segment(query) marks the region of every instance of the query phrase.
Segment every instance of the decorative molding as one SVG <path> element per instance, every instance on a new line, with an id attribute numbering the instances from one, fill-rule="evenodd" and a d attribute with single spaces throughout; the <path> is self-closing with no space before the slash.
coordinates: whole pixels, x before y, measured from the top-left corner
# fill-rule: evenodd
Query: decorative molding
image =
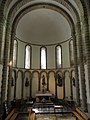
<path id="1" fill-rule="evenodd" d="M 26 42 L 16 37 L 13 39 L 15 39 L 21 42 L 29 45 L 38 46 L 53 46 L 60 45 L 71 40 L 73 38 L 71 37 L 68 39 L 58 43 L 52 44 L 46 44 L 42 45 L 38 44 L 33 44 L 29 42 Z"/>

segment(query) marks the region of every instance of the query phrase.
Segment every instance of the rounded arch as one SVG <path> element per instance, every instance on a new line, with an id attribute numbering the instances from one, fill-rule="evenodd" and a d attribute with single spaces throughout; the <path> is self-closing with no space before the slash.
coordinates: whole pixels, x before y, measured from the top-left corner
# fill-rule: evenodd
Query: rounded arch
<path id="1" fill-rule="evenodd" d="M 64 93 L 65 95 L 64 90 L 65 92 L 64 87 L 64 78 L 63 71 L 61 70 L 57 70 L 56 73 L 56 84 L 57 94 L 57 98 L 62 99 L 64 98 Z"/>
<path id="2" fill-rule="evenodd" d="M 41 76 L 41 75 L 45 73 L 47 78 L 48 74 L 47 71 L 43 70 L 41 71 L 40 72 L 40 78 Z"/>
<path id="3" fill-rule="evenodd" d="M 47 47 L 43 46 L 41 46 L 40 49 L 40 69 L 47 69 Z M 44 61 L 43 58 L 41 57 L 44 57 Z M 42 62 L 45 61 L 44 63 Z M 43 55 L 44 55 L 45 56 L 43 56 Z M 44 64 L 44 65 L 43 66 L 43 64 Z"/>
<path id="4" fill-rule="evenodd" d="M 43 8 L 44 4 L 46 6 L 45 9 L 50 9 L 56 11 L 64 16 L 68 22 L 71 28 L 71 31 L 73 31 L 74 25 L 74 23 L 70 15 L 63 9 L 58 6 L 54 5 L 54 4 L 40 3 L 38 4 L 37 4 L 29 6 L 26 8 L 20 11 L 16 16 L 13 21 L 12 27 L 15 33 L 15 30 L 20 19 L 27 13 L 33 10 Z"/>
<path id="5" fill-rule="evenodd" d="M 63 78 L 64 74 L 62 70 L 57 70 L 56 73 L 56 75 L 59 73 L 63 74 L 62 75 Z"/>
<path id="6" fill-rule="evenodd" d="M 39 3 L 44 3 L 49 4 L 51 3 L 56 5 L 59 6 L 61 5 L 65 7 L 64 8 L 67 8 L 68 12 L 69 10 L 70 12 L 73 16 L 74 18 L 75 16 L 75 10 L 73 10 L 77 8 L 73 8 L 75 7 L 68 1 L 64 0 L 57 1 L 59 0 L 53 1 L 55 2 L 49 1 L 51 2 L 47 3 L 47 1 L 42 0 L 42 2 L 38 0 Z M 16 10 L 14 9 L 20 10 L 18 9 L 22 8 L 22 6 L 28 3 L 30 5 L 31 2 L 31 5 L 36 4 L 37 4 L 36 0 L 34 3 L 33 0 L 29 1 L 30 0 L 25 1 L 25 0 L 22 1 L 18 1 L 14 3 L 11 7 L 11 11 L 10 8 L 7 14 L 9 14 L 9 13 L 14 11 L 14 12 L 13 16 L 15 14 Z M 43 7 L 46 7 L 44 4 Z M 57 5 L 58 4 L 60 5 Z M 19 6 L 19 7 L 18 8 L 18 6 Z M 12 8 L 13 8 L 13 9 L 12 10 Z M 65 9 L 65 10 L 66 10 L 67 9 Z M 75 18 L 74 19 L 75 21 Z"/>
<path id="7" fill-rule="evenodd" d="M 24 79 L 23 75 L 23 71 L 22 70 L 18 70 L 17 73 L 16 88 L 16 99 L 20 99 L 23 98 L 23 77 Z"/>
<path id="8" fill-rule="evenodd" d="M 18 70 L 17 73 L 17 78 L 18 76 L 18 75 L 20 72 L 23 78 L 23 71 L 22 70 Z"/>
<path id="9" fill-rule="evenodd" d="M 56 64 L 56 68 L 62 68 L 63 63 L 61 62 L 63 62 L 62 59 L 62 46 L 63 45 L 59 44 L 55 46 L 55 52 Z"/>
<path id="10" fill-rule="evenodd" d="M 51 70 L 48 72 L 48 78 L 52 72 L 53 73 L 55 78 L 55 71 Z"/>
<path id="11" fill-rule="evenodd" d="M 70 71 L 69 70 L 65 70 L 64 73 L 64 77 L 66 73 L 68 73 L 70 77 Z"/>
<path id="12" fill-rule="evenodd" d="M 54 10 L 55 10 L 60 13 L 64 16 L 65 16 L 65 17 L 70 24 L 71 28 L 71 32 L 72 30 L 74 34 L 75 32 L 74 23 L 72 19 L 68 13 L 64 10 L 58 6 L 51 4 L 47 4 L 43 3 L 45 4 L 42 3 L 41 4 L 31 5 L 35 7 L 36 7 L 36 5 L 41 8 L 44 6 L 42 5 L 48 6 L 46 8 L 50 7 L 48 8 Z M 16 17 L 13 22 L 10 23 L 14 23 L 10 26 L 12 26 L 12 32 L 10 27 L 9 29 L 9 24 L 6 31 L 12 33 L 11 36 L 11 44 L 12 42 L 11 46 L 12 44 L 11 48 L 10 53 L 10 58 L 12 58 L 12 49 L 13 43 L 13 39 L 15 35 L 15 31 L 16 27 L 17 24 L 19 19 L 23 16 L 24 13 L 22 15 L 22 12 L 25 12 L 26 14 L 26 11 L 23 11 L 26 9 L 22 9 L 24 10 L 20 11 L 18 15 Z M 9 37 L 7 33 L 6 35 L 6 39 L 7 38 L 5 42 L 9 43 L 6 41 L 9 41 Z M 11 12 L 8 16 L 8 17 L 7 21 L 10 22 L 10 20 Z M 26 8 L 28 12 L 29 7 L 30 8 L 32 7 L 29 6 L 28 9 Z M 6 56 L 9 54 L 5 53 L 5 57 Z M 31 8 L 33 9 L 34 9 L 36 8 Z M 4 63 L 6 63 L 5 61 Z M 7 46 L 8 48 L 8 45 Z"/>
<path id="13" fill-rule="evenodd" d="M 25 78 L 25 74 L 28 73 L 30 78 L 31 78 L 32 74 L 31 71 L 27 70 L 24 71 L 24 76 Z"/>
<path id="14" fill-rule="evenodd" d="M 25 47 L 24 60 L 24 68 L 29 69 L 31 68 L 31 58 L 32 48 L 30 44 L 26 44 Z"/>
<path id="15" fill-rule="evenodd" d="M 32 81 L 31 71 L 27 70 L 25 71 L 24 72 L 23 85 L 23 98 L 29 100 L 29 99 L 31 96 L 31 79 Z"/>
<path id="16" fill-rule="evenodd" d="M 40 72 L 40 84 L 39 82 L 40 86 L 40 91 L 43 91 L 43 81 L 45 84 L 45 92 L 47 90 L 48 86 L 48 75 L 47 71 L 43 70 L 41 71 Z"/>
<path id="17" fill-rule="evenodd" d="M 38 74 L 38 79 L 40 76 L 40 75 L 39 71 L 35 70 L 32 72 L 32 78 L 35 72 L 36 73 Z"/>
<path id="18" fill-rule="evenodd" d="M 32 97 L 35 97 L 35 95 L 39 90 L 40 77 L 39 71 L 38 70 L 34 70 L 33 72 L 32 70 L 32 81 L 31 86 L 32 88 L 31 89 Z"/>
<path id="19" fill-rule="evenodd" d="M 69 70 L 65 70 L 64 75 L 64 80 L 65 82 L 64 83 L 65 87 L 64 85 L 65 91 L 65 97 L 66 99 L 70 99 L 71 97 L 71 85 L 70 72 Z"/>
<path id="20" fill-rule="evenodd" d="M 56 92 L 55 88 L 56 90 L 55 85 L 55 71 L 51 70 L 48 72 L 48 89 L 54 96 L 55 94 L 55 90 Z"/>
<path id="21" fill-rule="evenodd" d="M 71 77 L 73 73 L 74 72 L 76 71 L 74 70 L 73 68 L 71 71 Z"/>
<path id="22" fill-rule="evenodd" d="M 26 2 L 25 1 L 24 2 L 19 2 L 18 0 L 12 7 L 9 11 L 7 20 L 9 18 L 10 19 L 11 18 L 11 19 L 13 18 L 14 19 L 14 17 L 10 17 L 11 15 L 14 15 L 14 14 L 12 14 L 14 12 L 15 13 L 16 10 L 15 9 L 19 9 L 21 6 L 23 6 L 24 4 L 32 1 L 26 1 Z M 59 3 L 62 4 L 64 7 L 67 7 L 68 10 L 72 11 L 71 7 L 72 8 L 72 6 L 67 1 L 59 1 L 57 0 L 57 3 Z M 50 3 L 48 5 L 50 5 Z M 66 3 L 68 4 L 66 5 Z M 12 19 L 11 21 L 13 21 Z M 45 4 L 44 2 L 42 4 L 44 3 Z M 19 5 L 19 8 L 18 5 Z M 66 12 L 64 11 L 64 12 Z M 47 3 L 46 4 L 47 4 Z M 46 6 L 46 5 L 45 5 Z M 55 10 L 55 9 L 54 9 Z M 73 10 L 74 11 L 74 10 Z M 71 12 L 72 13 L 72 12 Z M 10 15 L 9 14 L 10 14 Z"/>

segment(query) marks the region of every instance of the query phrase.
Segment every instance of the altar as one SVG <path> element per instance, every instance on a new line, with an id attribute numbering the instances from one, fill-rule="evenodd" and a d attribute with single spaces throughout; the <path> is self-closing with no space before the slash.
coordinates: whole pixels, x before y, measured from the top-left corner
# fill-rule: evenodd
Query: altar
<path id="1" fill-rule="evenodd" d="M 50 98 L 52 97 L 52 93 L 48 91 L 44 92 L 39 91 L 35 94 L 36 100 L 36 102 L 51 102 Z"/>

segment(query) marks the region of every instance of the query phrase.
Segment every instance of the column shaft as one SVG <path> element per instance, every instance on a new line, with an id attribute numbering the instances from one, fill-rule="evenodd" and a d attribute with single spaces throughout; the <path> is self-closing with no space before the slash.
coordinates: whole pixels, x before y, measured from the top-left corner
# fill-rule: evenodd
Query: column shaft
<path id="1" fill-rule="evenodd" d="M 85 42 L 86 56 L 86 60 L 87 70 L 88 74 L 87 72 L 88 76 L 87 75 L 88 78 L 88 86 L 89 92 L 88 90 L 89 94 L 89 98 L 90 96 L 90 38 L 89 27 L 90 27 L 88 23 L 88 19 L 87 16 L 84 16 L 84 24 L 83 22 L 84 26 L 84 30 L 85 38 Z"/>
<path id="2" fill-rule="evenodd" d="M 87 111 L 87 103 L 86 90 L 85 77 L 84 63 L 83 50 L 83 44 L 81 32 L 81 26 L 79 20 L 77 23 L 77 35 L 78 39 L 79 53 L 79 58 L 80 70 L 81 84 L 82 98 L 82 107 L 84 111 Z"/>
<path id="3" fill-rule="evenodd" d="M 77 106 L 80 106 L 80 93 L 79 84 L 79 80 L 78 69 L 77 56 L 77 43 L 75 33 L 76 32 L 72 33 L 73 39 L 73 43 L 74 51 L 74 55 L 75 69 L 75 80 L 76 78 L 75 83 L 76 81 L 75 85 L 76 83 L 76 102 Z"/>
<path id="4" fill-rule="evenodd" d="M 2 77 L 2 81 L 1 94 L 1 102 L 3 103 L 4 102 L 6 98 L 5 99 L 6 91 L 6 86 L 7 74 L 8 70 L 7 72 L 8 68 L 7 70 L 8 64 L 8 59 L 9 47 L 10 33 L 10 28 L 9 23 L 7 20 L 7 24 L 6 31 L 5 40 L 4 53 L 3 64 Z"/>
<path id="5" fill-rule="evenodd" d="M 7 99 L 9 103 L 11 99 L 11 87 L 12 73 L 12 66 L 13 65 L 9 66 L 9 71 L 8 84 L 7 95 Z M 10 62 L 13 63 L 13 51 L 14 37 L 14 32 L 12 31 L 11 39 L 10 44 L 9 48 L 10 47 L 9 60 L 9 64 Z M 22 84 L 23 82 L 23 77 L 22 79 Z M 23 88 L 22 89 L 23 91 Z M 23 94 L 22 93 L 22 95 L 23 95 Z"/>

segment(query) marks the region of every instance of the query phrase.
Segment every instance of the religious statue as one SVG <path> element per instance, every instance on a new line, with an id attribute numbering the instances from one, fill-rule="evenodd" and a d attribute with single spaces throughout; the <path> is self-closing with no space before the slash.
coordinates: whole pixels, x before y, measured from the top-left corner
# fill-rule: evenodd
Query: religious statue
<path id="1" fill-rule="evenodd" d="M 75 86 L 75 78 L 74 77 L 72 78 L 73 86 Z"/>
<path id="2" fill-rule="evenodd" d="M 43 88 L 42 90 L 44 93 L 45 89 L 45 84 L 46 86 L 45 80 L 45 76 L 43 74 L 42 78 L 42 82 Z"/>
<path id="3" fill-rule="evenodd" d="M 58 82 L 57 84 L 60 88 L 62 85 L 62 78 L 59 73 L 57 76 L 57 82 Z"/>
<path id="4" fill-rule="evenodd" d="M 47 84 L 45 82 L 45 76 L 43 74 L 42 79 L 42 85 L 43 85 Z"/>
<path id="5" fill-rule="evenodd" d="M 27 88 L 29 86 L 29 82 L 28 78 L 26 78 L 25 85 Z"/>

